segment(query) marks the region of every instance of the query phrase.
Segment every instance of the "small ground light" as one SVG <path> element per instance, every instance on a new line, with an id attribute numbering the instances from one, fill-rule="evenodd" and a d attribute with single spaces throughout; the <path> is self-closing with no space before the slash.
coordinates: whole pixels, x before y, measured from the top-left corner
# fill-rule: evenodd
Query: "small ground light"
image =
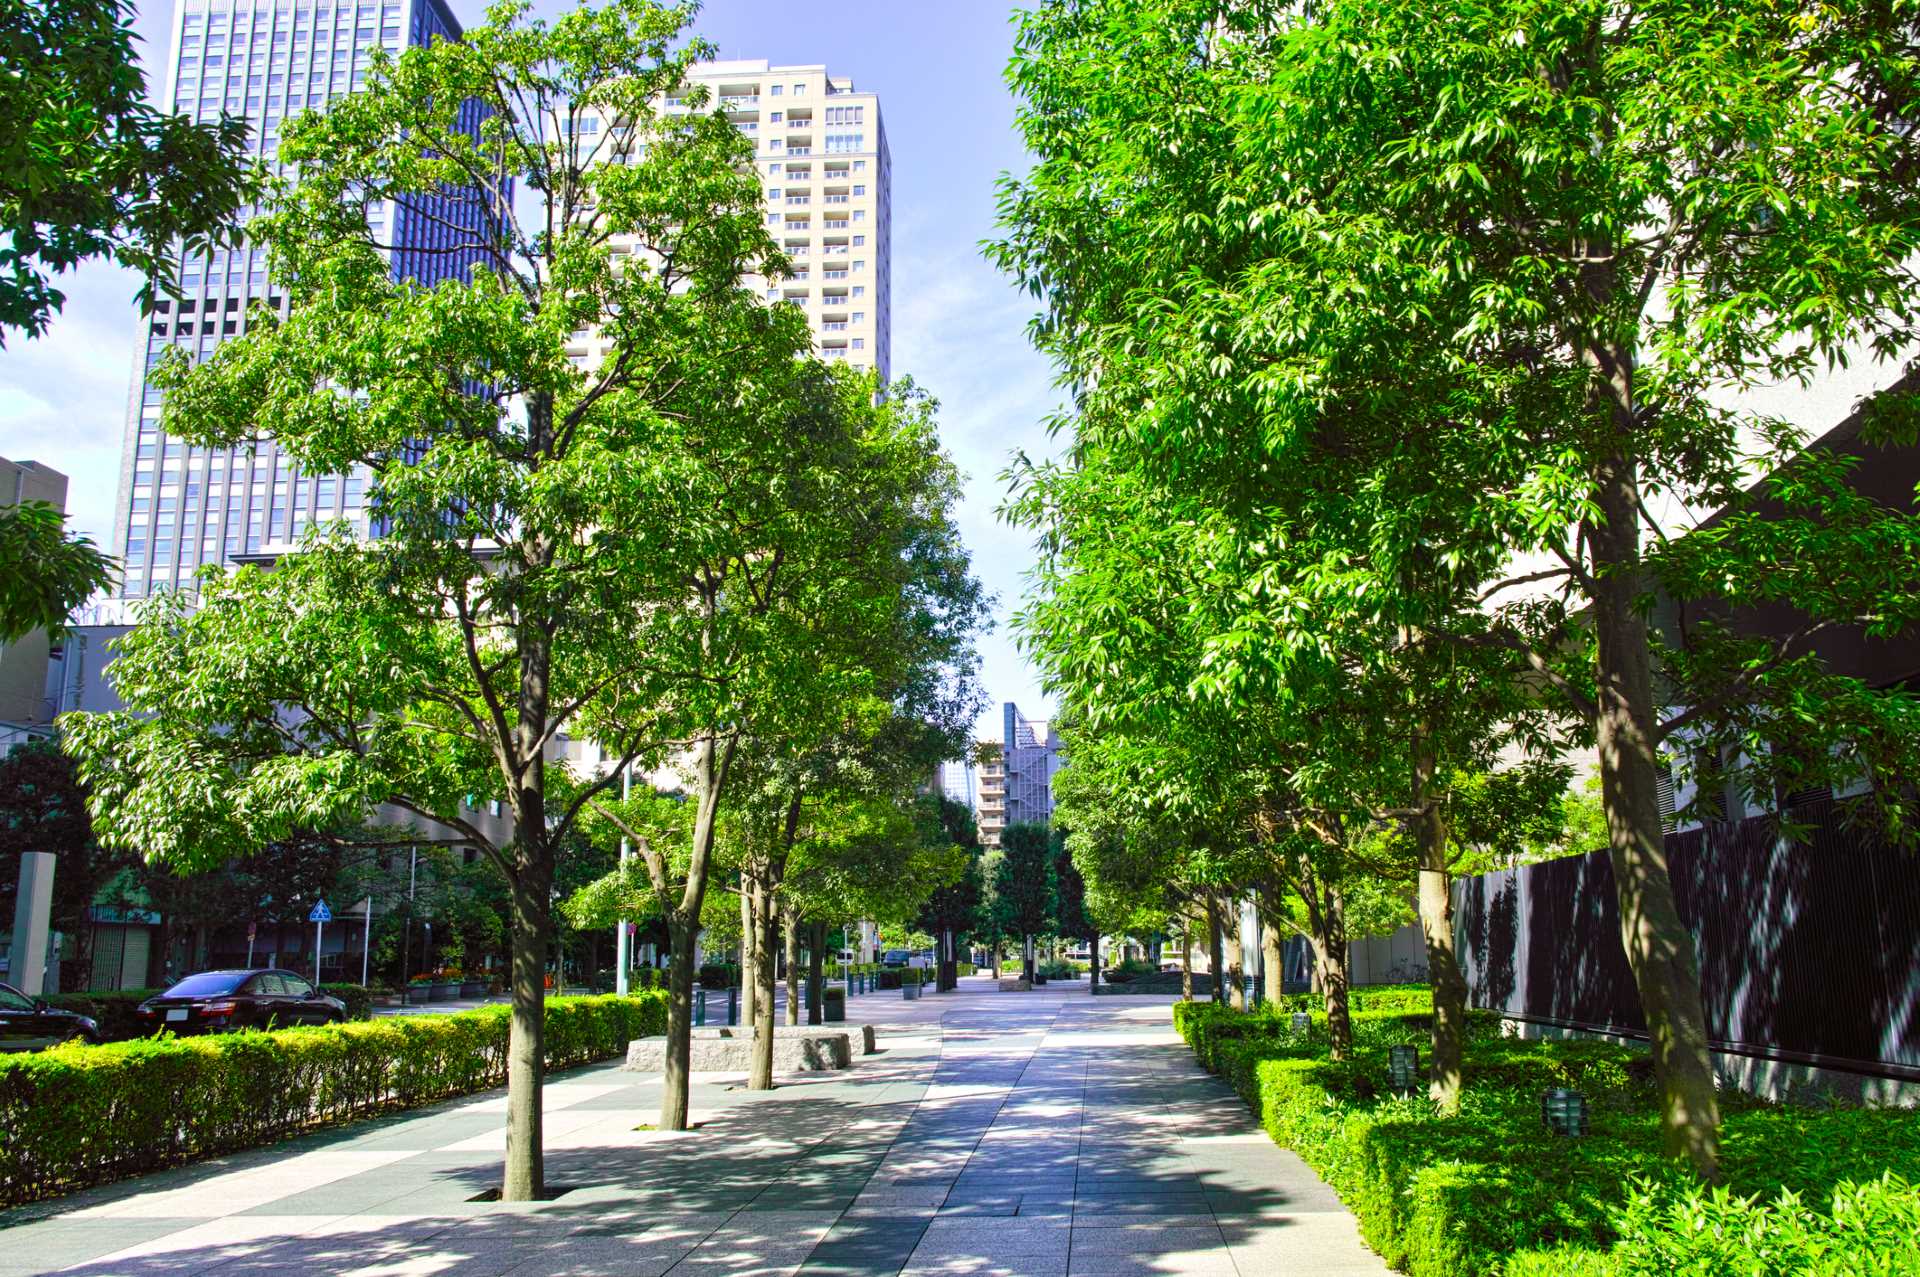
<path id="1" fill-rule="evenodd" d="M 1312 1021 L 1310 1013 L 1306 1012 L 1294 1012 L 1291 1017 L 1291 1029 L 1296 1032 L 1306 1032 L 1310 1030 Z"/>
<path id="2" fill-rule="evenodd" d="M 1395 1093 L 1411 1094 L 1418 1086 L 1419 1063 L 1418 1049 L 1410 1045 L 1396 1045 L 1390 1047 L 1388 1053 L 1389 1070 L 1392 1088 Z"/>
<path id="3" fill-rule="evenodd" d="M 1565 1088 L 1550 1088 L 1543 1093 L 1542 1114 L 1544 1124 L 1557 1134 L 1568 1136 L 1583 1136 L 1589 1131 L 1589 1115 L 1586 1099 L 1580 1092 Z"/>

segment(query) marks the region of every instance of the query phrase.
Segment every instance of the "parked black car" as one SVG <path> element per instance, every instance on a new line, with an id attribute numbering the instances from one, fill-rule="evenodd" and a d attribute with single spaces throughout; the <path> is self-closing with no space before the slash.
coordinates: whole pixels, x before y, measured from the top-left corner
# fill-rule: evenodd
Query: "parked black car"
<path id="1" fill-rule="evenodd" d="M 164 1028 L 177 1034 L 332 1023 L 346 1020 L 345 1003 L 316 989 L 307 979 L 288 970 L 214 970 L 188 976 L 163 993 L 142 1003 L 137 1010 L 143 1024 L 155 1029 Z"/>
<path id="2" fill-rule="evenodd" d="M 36 1050 L 75 1040 L 96 1044 L 101 1040 L 98 1024 L 92 1019 L 72 1011 L 54 1008 L 21 992 L 10 985 L 0 984 L 0 1051 L 15 1052 Z"/>

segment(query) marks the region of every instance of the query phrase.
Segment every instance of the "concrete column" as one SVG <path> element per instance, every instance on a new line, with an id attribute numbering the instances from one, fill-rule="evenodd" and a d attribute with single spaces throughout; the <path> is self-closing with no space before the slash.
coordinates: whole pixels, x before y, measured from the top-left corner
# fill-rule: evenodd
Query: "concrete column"
<path id="1" fill-rule="evenodd" d="M 8 982 L 28 996 L 37 997 L 47 991 L 44 979 L 48 953 L 51 902 L 56 856 L 52 853 L 26 852 L 21 854 L 15 914 L 10 954 Z"/>

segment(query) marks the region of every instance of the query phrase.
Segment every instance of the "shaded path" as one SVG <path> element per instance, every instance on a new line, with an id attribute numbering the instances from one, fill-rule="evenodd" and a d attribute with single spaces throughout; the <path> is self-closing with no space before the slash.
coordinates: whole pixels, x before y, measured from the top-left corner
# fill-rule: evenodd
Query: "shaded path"
<path id="1" fill-rule="evenodd" d="M 1084 983 L 1004 996 L 971 979 L 956 993 L 909 1002 L 877 994 L 852 1000 L 850 1016 L 880 1026 L 882 1051 L 846 1074 L 794 1076 L 773 1093 L 746 1093 L 730 1075 L 697 1075 L 693 1104 L 700 1129 L 686 1136 L 636 1129 L 655 1120 L 659 1080 L 603 1066 L 569 1073 L 548 1084 L 548 1180 L 575 1187 L 556 1201 L 521 1208 L 468 1201 L 497 1180 L 505 1100 L 499 1092 L 141 1179 L 0 1217 L 0 1275 L 70 1269 L 87 1273 L 590 1274 L 981 1274 L 1118 1277 L 1134 1273 L 1264 1275 L 1385 1273 L 1336 1199 L 1295 1157 L 1273 1146 L 1226 1087 L 1197 1069 L 1171 1029 L 1167 998 L 1087 997 Z"/>

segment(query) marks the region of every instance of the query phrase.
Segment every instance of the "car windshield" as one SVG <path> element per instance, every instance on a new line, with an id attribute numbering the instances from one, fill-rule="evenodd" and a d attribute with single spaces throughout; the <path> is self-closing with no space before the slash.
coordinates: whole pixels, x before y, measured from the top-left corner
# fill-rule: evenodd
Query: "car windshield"
<path id="1" fill-rule="evenodd" d="M 165 997 L 195 997 L 230 993 L 250 974 L 246 972 L 210 972 L 189 976 L 167 990 Z"/>

